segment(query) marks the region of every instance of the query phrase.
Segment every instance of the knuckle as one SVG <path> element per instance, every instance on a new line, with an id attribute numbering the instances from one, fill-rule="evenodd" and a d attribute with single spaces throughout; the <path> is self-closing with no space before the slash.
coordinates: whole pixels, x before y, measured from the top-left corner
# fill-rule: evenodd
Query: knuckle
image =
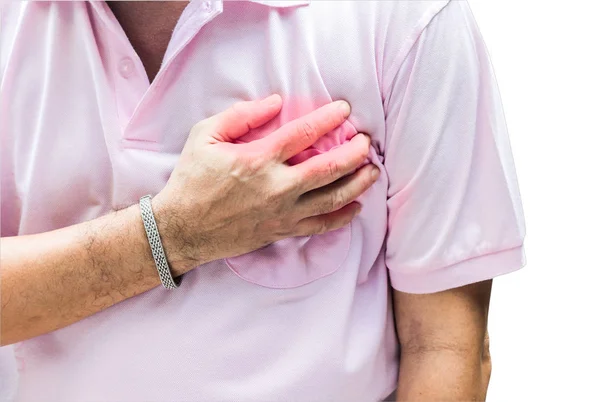
<path id="1" fill-rule="evenodd" d="M 239 157 L 251 172 L 258 172 L 264 169 L 268 162 L 268 158 L 266 158 L 264 154 L 259 152 L 249 152 L 244 155 L 240 155 Z"/>
<path id="2" fill-rule="evenodd" d="M 238 101 L 231 106 L 232 118 L 237 120 L 244 121 L 248 120 L 249 114 L 249 108 L 251 104 L 251 101 Z"/>
<path id="3" fill-rule="evenodd" d="M 304 138 L 307 142 L 312 142 L 313 140 L 316 136 L 317 132 L 316 128 L 312 123 L 307 121 L 304 121 L 300 124 L 299 129 L 300 133 Z"/>
<path id="4" fill-rule="evenodd" d="M 373 183 L 372 179 L 370 174 L 367 175 L 362 175 L 364 176 L 361 180 L 360 187 L 361 185 L 360 190 L 365 190 L 370 187 Z"/>
<path id="5" fill-rule="evenodd" d="M 280 217 L 288 215 L 291 207 L 289 200 L 288 191 L 285 187 L 277 185 L 273 185 L 270 190 L 266 192 L 264 199 L 265 205 L 268 205 L 273 214 Z"/>
<path id="6" fill-rule="evenodd" d="M 329 225 L 328 221 L 324 220 L 320 222 L 317 234 L 322 234 L 326 233 L 329 229 Z"/>
<path id="7" fill-rule="evenodd" d="M 205 131 L 209 127 L 211 119 L 212 118 L 207 118 L 195 123 L 190 131 L 191 135 L 196 135 L 201 132 Z"/>
<path id="8" fill-rule="evenodd" d="M 327 171 L 331 178 L 335 178 L 338 176 L 340 169 L 338 162 L 336 160 L 332 160 L 327 163 Z"/>
<path id="9" fill-rule="evenodd" d="M 345 192 L 340 190 L 340 191 L 335 191 L 331 198 L 332 208 L 335 210 L 339 209 L 345 205 L 346 203 L 347 196 L 346 196 Z"/>
<path id="10" fill-rule="evenodd" d="M 299 190 L 301 186 L 301 182 L 298 178 L 294 176 L 290 176 L 285 179 L 280 186 L 281 191 L 283 195 L 288 196 L 296 196 L 299 194 Z"/>
<path id="11" fill-rule="evenodd" d="M 365 145 L 367 146 L 362 146 L 361 149 L 360 154 L 361 160 L 363 160 L 367 158 L 369 153 L 369 145 Z"/>
<path id="12" fill-rule="evenodd" d="M 289 226 L 286 226 L 286 230 L 284 234 L 283 232 L 280 236 L 287 237 L 304 236 L 305 234 L 306 229 L 302 224 L 302 223 L 297 220 L 292 221 L 294 222 L 290 222 Z"/>
<path id="13" fill-rule="evenodd" d="M 327 221 L 323 220 L 319 220 L 310 231 L 311 236 L 312 235 L 317 235 L 326 233 L 328 230 L 328 225 Z"/>
<path id="14" fill-rule="evenodd" d="M 266 189 L 263 194 L 262 200 L 265 205 L 269 205 L 272 212 L 277 215 L 281 213 L 281 192 L 279 188 L 270 185 L 270 188 Z"/>
<path id="15" fill-rule="evenodd" d="M 337 198 L 338 197 L 332 194 L 333 195 L 329 196 L 327 201 L 324 205 L 324 212 L 322 213 L 328 213 L 332 212 L 336 210 Z"/>
<path id="16" fill-rule="evenodd" d="M 281 146 L 278 144 L 269 144 L 265 149 L 266 153 L 269 155 L 272 160 L 283 160 L 284 158 L 285 147 Z M 289 136 L 288 138 L 285 139 L 289 139 Z"/>
<path id="17" fill-rule="evenodd" d="M 288 198 L 288 196 L 293 190 L 295 182 L 294 178 L 287 175 L 282 175 L 275 171 L 271 170 L 268 175 L 268 182 L 267 186 L 271 189 L 271 192 L 280 198 Z"/>
<path id="18" fill-rule="evenodd" d="M 250 158 L 245 161 L 245 162 L 249 171 L 252 172 L 257 172 L 261 170 L 264 165 L 264 162 L 259 158 Z"/>
<path id="19" fill-rule="evenodd" d="M 236 115 L 240 115 L 243 114 L 245 106 L 247 105 L 247 103 L 243 101 L 237 101 L 239 102 L 235 102 L 231 107 L 231 109 Z"/>

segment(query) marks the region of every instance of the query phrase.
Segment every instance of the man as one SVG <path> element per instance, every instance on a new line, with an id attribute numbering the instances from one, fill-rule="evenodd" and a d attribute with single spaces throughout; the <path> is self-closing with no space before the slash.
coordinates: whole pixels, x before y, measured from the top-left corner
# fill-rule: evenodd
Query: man
<path id="1" fill-rule="evenodd" d="M 229 2 L 193 0 L 188 3 L 23 2 L 2 8 L 0 105 L 2 146 L 2 344 L 15 349 L 15 401 L 268 401 L 373 401 L 385 399 L 397 388 L 397 400 L 484 400 L 491 370 L 486 327 L 492 278 L 523 267 L 523 214 L 499 94 L 485 46 L 465 0 L 392 2 L 258 1 Z M 182 280 L 176 290 L 166 290 L 161 284 L 137 203 L 144 194 L 153 195 L 151 206 L 172 276 Z M 372 165 L 382 173 L 370 180 Z"/>

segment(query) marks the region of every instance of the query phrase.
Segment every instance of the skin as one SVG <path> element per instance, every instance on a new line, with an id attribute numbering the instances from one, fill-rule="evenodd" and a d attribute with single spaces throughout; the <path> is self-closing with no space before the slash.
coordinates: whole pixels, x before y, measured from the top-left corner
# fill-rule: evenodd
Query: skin
<path id="1" fill-rule="evenodd" d="M 253 127 L 272 114 L 263 111 L 263 117 L 249 106 L 238 106 L 219 118 L 199 124 L 193 130 L 180 162 L 166 187 L 152 202 L 167 255 L 176 276 L 186 272 L 197 264 L 246 252 L 293 234 L 322 233 L 348 223 L 356 212 L 355 205 L 349 202 L 370 186 L 366 167 L 345 179 L 337 180 L 365 159 L 368 138 L 361 136 L 336 150 L 304 162 L 295 172 L 281 165 L 285 158 L 301 150 L 291 144 L 298 140 L 305 148 L 323 133 L 318 124 L 301 125 L 294 140 L 289 132 L 262 142 L 268 151 L 262 153 L 259 147 L 250 150 L 251 158 L 240 158 L 230 140 L 244 131 L 243 127 L 223 130 L 228 121 L 239 121 L 240 114 Z M 160 284 L 136 205 L 93 221 L 38 235 L 2 239 L 2 344 L 8 344 L 60 328 Z M 487 319 L 492 280 L 432 294 L 419 295 L 393 291 L 396 327 L 402 351 L 400 366 L 397 401 L 484 401 L 491 372 Z M 173 28 L 187 2 L 108 2 L 145 66 L 150 82 L 156 76 Z M 211 188 L 203 183 L 216 184 L 214 192 L 175 208 L 178 191 L 189 196 L 197 188 Z M 271 190 L 260 195 L 278 207 L 271 210 L 261 209 L 260 197 L 247 202 L 249 196 L 265 186 Z M 222 163 L 220 170 L 210 175 L 200 161 L 211 157 L 211 163 Z M 250 237 L 240 238 L 241 226 L 255 229 Z M 189 222 L 206 222 L 205 226 L 183 230 Z M 238 200 L 219 209 L 223 200 Z M 203 215 L 202 219 L 185 220 L 194 214 Z M 234 229 L 225 222 L 242 222 Z M 283 184 L 292 182 L 296 188 L 291 189 Z M 332 183 L 325 190 L 311 191 Z M 199 256 L 197 250 L 210 250 Z"/>
<path id="2" fill-rule="evenodd" d="M 486 328 L 492 281 L 488 280 L 458 288 L 432 294 L 417 295 L 394 291 L 393 297 L 397 331 L 401 346 L 401 355 L 397 401 L 481 401 L 485 400 L 491 373 L 491 360 L 489 348 L 489 338 Z"/>

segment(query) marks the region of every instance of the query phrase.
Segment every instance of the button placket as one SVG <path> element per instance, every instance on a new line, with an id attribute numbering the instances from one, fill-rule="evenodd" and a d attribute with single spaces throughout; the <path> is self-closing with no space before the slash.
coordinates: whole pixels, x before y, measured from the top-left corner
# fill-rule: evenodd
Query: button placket
<path id="1" fill-rule="evenodd" d="M 163 64 L 154 81 L 150 84 L 141 61 L 133 60 L 131 69 L 125 63 L 119 65 L 119 75 L 117 79 L 117 85 L 128 89 L 130 93 L 119 93 L 120 102 L 119 109 L 125 112 L 121 118 L 123 129 L 123 142 L 129 144 L 136 142 L 143 142 L 145 147 L 151 142 L 158 142 L 160 133 L 141 129 L 145 122 L 140 120 L 140 116 L 149 103 L 156 97 L 156 92 L 161 90 L 162 82 L 171 64 L 179 53 L 191 40 L 200 29 L 224 9 L 220 0 L 210 1 L 192 2 L 184 11 L 174 31 L 163 58 Z M 139 74 L 140 67 L 145 74 Z"/>
<path id="2" fill-rule="evenodd" d="M 116 17 L 105 2 L 90 2 L 109 32 L 109 37 L 104 38 L 105 44 L 108 49 L 108 68 L 115 99 L 115 103 L 118 120 L 121 128 L 122 136 L 127 136 L 126 130 L 138 104 L 143 98 L 150 85 L 147 75 L 141 61 L 137 55 Z"/>
<path id="3" fill-rule="evenodd" d="M 113 64 L 117 105 L 120 125 L 124 137 L 128 136 L 127 132 L 130 128 L 129 126 L 136 109 L 143 98 L 150 85 L 144 70 L 141 70 L 143 74 L 140 71 L 141 60 L 137 63 L 133 56 L 128 53 L 127 49 L 121 49 L 120 53 L 115 51 Z"/>

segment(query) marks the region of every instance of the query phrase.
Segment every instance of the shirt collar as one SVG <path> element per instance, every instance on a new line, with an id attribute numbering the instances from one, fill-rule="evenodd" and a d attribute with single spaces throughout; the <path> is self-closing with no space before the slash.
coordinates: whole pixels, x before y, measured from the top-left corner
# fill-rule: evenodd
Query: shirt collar
<path id="1" fill-rule="evenodd" d="M 310 4 L 311 0 L 242 0 L 247 1 L 273 7 L 288 7 L 306 5 Z M 101 1 L 92 0 L 88 1 L 93 5 L 94 9 L 99 10 L 104 2 L 105 1 Z M 188 0 L 191 1 L 197 1 L 195 0 Z M 231 0 L 224 0 L 229 1 Z M 240 0 L 233 0 L 238 1 Z"/>
<path id="2" fill-rule="evenodd" d="M 310 5 L 311 0 L 224 0 L 225 1 L 247 1 L 272 7 L 280 8 L 284 8 L 296 6 Z M 104 0 L 87 0 L 87 2 L 91 4 L 95 12 L 106 22 L 110 19 L 108 11 L 108 6 Z M 204 0 L 187 0 L 190 2 L 198 2 Z M 211 0 L 214 2 L 222 2 L 223 0 Z"/>
<path id="3" fill-rule="evenodd" d="M 258 0 L 245 0 L 252 2 L 261 4 L 274 7 L 290 7 L 295 6 L 306 5 L 310 4 L 310 0 L 280 0 L 276 1 Z"/>

